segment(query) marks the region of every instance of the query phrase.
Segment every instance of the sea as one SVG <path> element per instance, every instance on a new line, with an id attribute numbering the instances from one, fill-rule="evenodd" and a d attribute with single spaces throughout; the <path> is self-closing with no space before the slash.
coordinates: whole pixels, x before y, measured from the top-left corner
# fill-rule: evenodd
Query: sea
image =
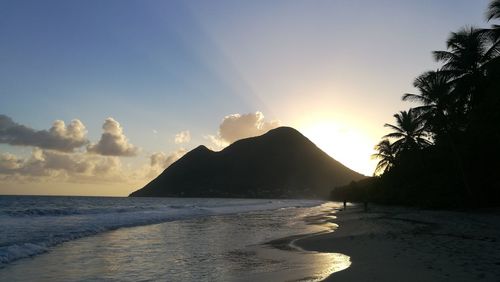
<path id="1" fill-rule="evenodd" d="M 288 248 L 278 248 L 268 243 L 281 238 L 298 238 L 297 235 L 314 234 L 334 231 L 331 225 L 312 224 L 305 219 L 340 208 L 340 203 L 310 200 L 253 199 L 175 198 L 78 197 L 59 196 L 0 196 L 0 281 L 320 281 L 335 272 L 347 268 L 351 262 L 346 254 L 309 252 L 298 247 L 291 240 Z"/>

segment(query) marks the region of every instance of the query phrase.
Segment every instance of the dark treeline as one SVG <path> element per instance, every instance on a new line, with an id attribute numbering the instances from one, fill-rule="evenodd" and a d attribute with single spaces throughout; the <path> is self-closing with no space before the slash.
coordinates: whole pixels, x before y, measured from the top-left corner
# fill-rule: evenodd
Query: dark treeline
<path id="1" fill-rule="evenodd" d="M 368 201 L 389 204 L 400 204 L 433 207 L 483 207 L 500 205 L 500 33 L 500 25 L 494 24 L 489 28 L 465 27 L 449 36 L 446 50 L 433 52 L 434 59 L 442 64 L 439 69 L 425 72 L 415 79 L 414 85 L 418 92 L 413 94 L 404 94 L 402 100 L 414 103 L 414 107 L 394 115 L 395 123 L 384 125 L 391 130 L 375 148 L 379 152 L 373 156 L 379 160 L 374 177 L 334 189 L 331 194 L 333 200 Z M 500 21 L 500 0 L 491 1 L 486 16 L 488 22 Z"/>

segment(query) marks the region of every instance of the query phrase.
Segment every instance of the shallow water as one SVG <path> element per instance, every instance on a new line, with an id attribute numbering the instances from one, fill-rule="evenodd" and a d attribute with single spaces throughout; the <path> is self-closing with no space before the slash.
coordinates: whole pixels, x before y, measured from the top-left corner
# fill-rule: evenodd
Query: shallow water
<path id="1" fill-rule="evenodd" d="M 57 219 L 56 227 L 46 226 L 45 235 L 51 232 L 57 233 L 66 239 L 62 244 L 46 247 L 45 253 L 29 258 L 10 261 L 0 268 L 0 277 L 6 281 L 71 281 L 94 280 L 121 281 L 153 280 L 174 281 L 279 281 L 303 279 L 313 281 L 324 278 L 333 272 L 350 266 L 349 257 L 339 254 L 322 254 L 297 250 L 293 251 L 279 250 L 263 243 L 287 236 L 317 232 L 325 230 L 323 226 L 306 224 L 305 218 L 339 206 L 335 203 L 323 203 L 316 201 L 206 199 L 171 199 L 159 204 L 153 198 L 154 209 L 139 210 L 140 216 L 127 213 L 137 213 L 136 209 L 139 205 L 133 207 L 133 211 L 126 211 L 107 213 L 91 213 L 65 215 L 63 220 Z M 102 230 L 93 235 L 76 239 L 67 239 L 73 228 L 80 232 L 87 229 Z M 58 216 L 30 215 L 30 219 L 37 217 L 49 222 Z M 143 225 L 151 222 L 151 215 L 156 220 L 165 221 L 158 224 Z M 131 226 L 132 221 L 136 226 L 111 230 L 121 225 Z M 176 201 L 173 213 L 166 217 L 173 205 L 171 201 Z M 179 214 L 182 205 L 191 211 Z M 33 234 L 33 239 L 40 240 L 40 235 Z M 197 207 L 198 212 L 193 211 L 193 207 Z M 144 210 L 150 211 L 144 215 Z M 120 223 L 114 225 L 109 222 Z"/>

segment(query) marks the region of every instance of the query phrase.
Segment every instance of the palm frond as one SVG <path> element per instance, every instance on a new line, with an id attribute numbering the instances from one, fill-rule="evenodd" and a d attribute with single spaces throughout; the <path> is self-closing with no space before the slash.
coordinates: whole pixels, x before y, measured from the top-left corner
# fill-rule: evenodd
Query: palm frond
<path id="1" fill-rule="evenodd" d="M 402 100 L 405 101 L 416 102 L 429 103 L 430 101 L 429 99 L 421 95 L 417 94 L 405 93 L 404 95 L 403 93 Z"/>
<path id="2" fill-rule="evenodd" d="M 487 21 L 491 21 L 493 19 L 500 19 L 500 1 L 498 0 L 495 0 L 491 1 L 488 7 L 488 9 L 486 13 L 486 17 Z"/>
<path id="3" fill-rule="evenodd" d="M 392 129 L 396 131 L 397 132 L 402 132 L 404 131 L 400 128 L 394 125 L 390 124 L 386 124 L 388 123 L 384 124 L 384 127 L 387 127 Z"/>
<path id="4" fill-rule="evenodd" d="M 405 136 L 404 134 L 395 132 L 394 132 L 387 134 L 382 137 L 383 138 L 392 138 L 390 139 L 404 138 Z"/>
<path id="5" fill-rule="evenodd" d="M 432 53 L 435 60 L 439 62 L 440 61 L 449 61 L 455 59 L 457 59 L 457 55 L 453 53 L 446 51 L 433 51 Z"/>

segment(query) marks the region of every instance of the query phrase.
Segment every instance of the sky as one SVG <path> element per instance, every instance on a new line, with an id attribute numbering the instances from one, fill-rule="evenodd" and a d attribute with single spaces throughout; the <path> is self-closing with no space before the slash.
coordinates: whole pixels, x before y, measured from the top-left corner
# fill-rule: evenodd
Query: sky
<path id="1" fill-rule="evenodd" d="M 280 125 L 294 127 L 334 158 L 354 170 L 366 175 L 372 175 L 377 161 L 371 159 L 374 145 L 387 133 L 383 123 L 392 123 L 394 113 L 412 107 L 411 103 L 401 101 L 402 94 L 415 91 L 411 83 L 420 73 L 439 67 L 432 59 L 431 50 L 444 50 L 448 34 L 466 25 L 488 26 L 484 19 L 488 0 L 417 0 L 217 1 L 132 1 L 128 0 L 44 1 L 2 0 L 0 4 L 0 194 L 23 194 L 124 196 L 144 185 L 186 152 L 201 144 L 218 151 L 236 140 L 261 134 Z"/>

